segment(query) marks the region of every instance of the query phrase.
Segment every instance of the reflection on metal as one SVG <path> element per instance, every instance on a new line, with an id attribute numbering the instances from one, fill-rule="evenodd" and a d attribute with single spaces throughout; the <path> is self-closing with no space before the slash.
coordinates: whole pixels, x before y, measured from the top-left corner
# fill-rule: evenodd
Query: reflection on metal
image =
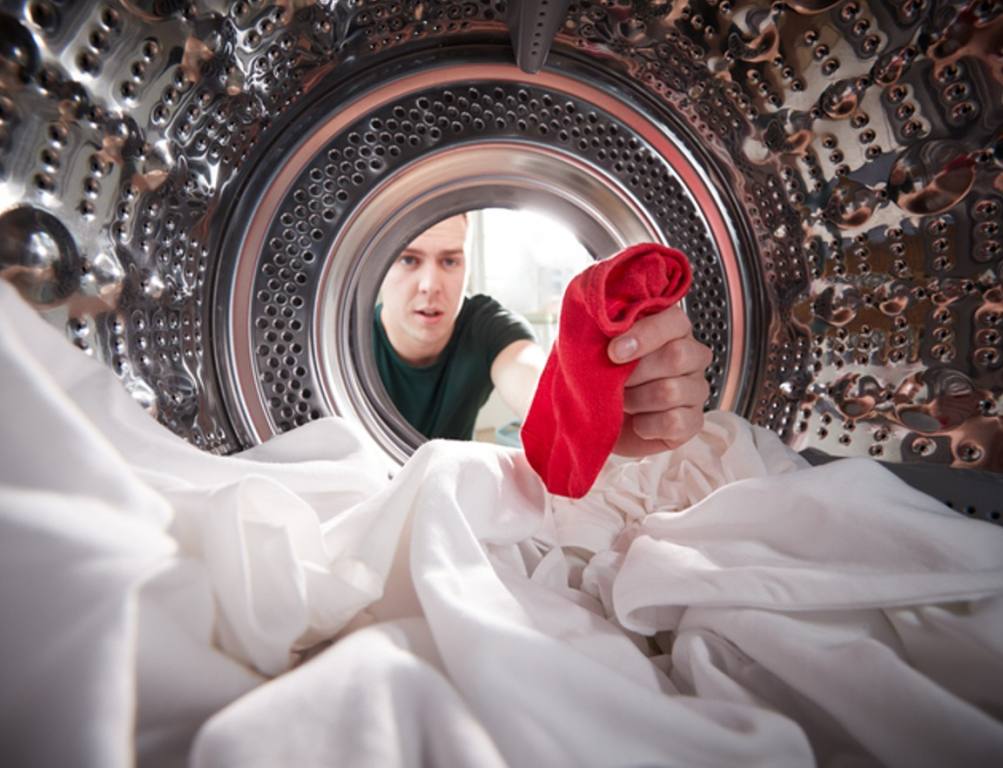
<path id="1" fill-rule="evenodd" d="M 533 74 L 537 72 L 543 67 L 555 35 L 559 30 L 566 17 L 570 0 L 509 0 L 507 15 L 507 21 L 517 65 L 526 73 Z"/>
<path id="2" fill-rule="evenodd" d="M 239 403 L 244 380 L 235 367 L 237 329 L 255 342 L 246 362 L 276 429 L 327 413 L 330 403 L 304 377 L 320 365 L 313 332 L 299 317 L 343 254 L 328 251 L 341 226 L 364 216 L 366 193 L 385 188 L 405 166 L 466 143 L 513 141 L 599 169 L 662 235 L 706 240 L 704 294 L 687 307 L 703 339 L 715 342 L 722 375 L 738 409 L 795 445 L 889 460 L 1003 470 L 1003 70 L 998 66 L 1003 14 L 999 3 L 696 0 L 677 2 L 571 0 L 542 71 L 474 81 L 430 84 L 423 108 L 418 91 L 393 97 L 393 83 L 461 61 L 501 67 L 512 56 L 504 2 L 161 2 L 74 3 L 34 0 L 0 16 L 0 269 L 81 347 L 103 359 L 165 424 L 202 447 L 226 452 L 256 438 Z M 284 164 L 317 129 L 367 99 L 296 171 L 321 175 L 279 184 Z M 248 259 L 258 265 L 251 299 L 220 309 L 212 304 L 237 286 Z M 569 124 L 554 97 L 568 90 L 548 78 L 582 86 Z M 242 245 L 259 228 L 266 233 L 254 254 Z M 687 163 L 696 168 L 696 187 L 677 170 Z M 341 155 L 314 167 L 331 148 Z"/>

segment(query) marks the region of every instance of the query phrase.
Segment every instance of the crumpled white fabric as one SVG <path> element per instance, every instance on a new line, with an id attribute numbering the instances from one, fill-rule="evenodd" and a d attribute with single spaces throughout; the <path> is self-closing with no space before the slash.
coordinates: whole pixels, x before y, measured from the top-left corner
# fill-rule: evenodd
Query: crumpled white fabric
<path id="1" fill-rule="evenodd" d="M 985 764 L 1003 749 L 1003 705 L 996 681 L 1003 679 L 1003 530 L 956 515 L 869 461 L 842 461 L 812 469 L 769 433 L 731 414 L 709 413 L 704 431 L 685 447 L 640 461 L 611 460 L 591 494 L 578 502 L 548 496 L 520 453 L 491 446 L 435 441 L 421 448 L 391 481 L 386 461 L 357 430 L 337 419 L 320 420 L 236 457 L 210 457 L 173 436 L 138 409 L 109 372 L 71 348 L 0 282 L 0 367 L 5 460 L 0 467 L 0 590 L 6 623 L 0 639 L 0 752 L 18 764 L 143 765 L 246 766 L 303 765 L 904 765 Z M 313 658 L 289 671 L 308 648 Z"/>
<path id="2" fill-rule="evenodd" d="M 25 765 L 133 765 L 137 751 L 144 764 L 183 764 L 194 733 L 210 713 L 291 665 L 298 650 L 335 631 L 380 594 L 399 531 L 346 513 L 387 486 L 388 462 L 359 432 L 340 420 L 324 420 L 234 457 L 211 456 L 178 439 L 143 412 L 105 367 L 78 352 L 0 280 L 0 421 L 4 446 L 0 472 L 0 590 L 6 622 L 0 640 L 3 668 L 0 683 L 0 754 Z M 368 540 L 371 533 L 387 543 L 365 550 L 351 543 Z M 335 543 L 329 551 L 320 530 L 326 524 Z"/>
<path id="3" fill-rule="evenodd" d="M 559 544 L 586 550 L 579 578 L 583 589 L 603 602 L 604 611 L 630 632 L 657 636 L 679 691 L 717 700 L 760 704 L 790 716 L 805 729 L 820 764 L 854 763 L 865 758 L 881 765 L 989 764 L 1003 749 L 1003 578 L 1003 531 L 984 523 L 974 525 L 933 498 L 914 490 L 873 461 L 849 459 L 810 469 L 767 431 L 749 427 L 736 414 L 708 413 L 703 435 L 676 451 L 607 470 L 601 484 L 584 501 L 554 500 Z"/>
<path id="4" fill-rule="evenodd" d="M 546 527 L 545 489 L 520 453 L 485 445 L 435 441 L 420 448 L 396 478 L 381 504 L 387 510 L 406 503 L 411 528 L 395 565 L 399 579 L 413 586 L 413 599 L 374 604 L 366 619 L 379 622 L 338 643 L 295 673 L 300 681 L 260 691 L 214 717 L 201 732 L 194 751 L 196 766 L 272 765 L 289 761 L 290 751 L 307 764 L 480 765 L 482 759 L 464 752 L 464 745 L 440 742 L 438 733 L 421 732 L 399 751 L 387 748 L 428 714 L 427 708 L 388 715 L 386 708 L 416 697 L 415 686 L 450 687 L 458 694 L 443 701 L 461 724 L 476 722 L 494 746 L 484 752 L 484 762 L 512 765 L 723 765 L 804 765 L 811 755 L 798 726 L 764 709 L 675 695 L 674 687 L 629 638 L 601 616 L 532 580 L 518 547 Z M 404 720 L 388 734 L 372 734 L 372 741 L 357 738 L 354 716 L 343 724 L 336 703 L 344 701 L 343 685 L 355 689 L 358 683 L 329 678 L 320 671 L 329 667 L 348 671 L 361 666 L 368 692 L 355 695 L 356 707 L 373 706 L 365 721 Z M 305 691 L 321 689 L 304 697 L 326 706 L 306 717 L 317 731 L 335 730 L 320 740 L 287 737 L 284 724 L 274 722 L 276 711 L 300 711 Z M 436 654 L 417 654 L 402 667 L 401 641 L 387 644 L 390 637 L 428 635 Z M 361 635 L 371 636 L 364 665 L 356 661 Z M 398 592 L 392 580 L 387 594 Z"/>

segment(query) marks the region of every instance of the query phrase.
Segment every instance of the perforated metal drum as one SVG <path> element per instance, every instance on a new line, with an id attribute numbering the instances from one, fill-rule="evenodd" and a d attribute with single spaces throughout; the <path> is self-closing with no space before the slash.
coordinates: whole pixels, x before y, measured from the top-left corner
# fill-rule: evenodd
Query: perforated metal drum
<path id="1" fill-rule="evenodd" d="M 714 349 L 711 406 L 734 409 L 781 434 L 794 447 L 908 463 L 1003 471 L 1003 5 L 997 2 L 642 2 L 311 2 L 63 2 L 3 2 L 0 23 L 0 270 L 81 348 L 107 362 L 141 403 L 174 431 L 209 451 L 229 452 L 332 412 L 359 420 L 388 452 L 402 459 L 420 440 L 379 393 L 366 335 L 380 276 L 394 253 L 426 225 L 450 213 L 482 206 L 530 206 L 560 215 L 597 259 L 643 237 L 679 247 L 692 257 L 697 279 L 686 307 L 698 337 Z"/>

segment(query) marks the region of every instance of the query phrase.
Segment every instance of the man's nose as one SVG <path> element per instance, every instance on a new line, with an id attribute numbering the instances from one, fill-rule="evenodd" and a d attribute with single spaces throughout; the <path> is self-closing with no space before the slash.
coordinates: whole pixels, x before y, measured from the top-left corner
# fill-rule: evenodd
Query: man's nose
<path id="1" fill-rule="evenodd" d="M 419 274 L 419 290 L 424 293 L 433 293 L 437 291 L 440 284 L 438 270 L 434 264 L 425 264 L 422 268 Z"/>

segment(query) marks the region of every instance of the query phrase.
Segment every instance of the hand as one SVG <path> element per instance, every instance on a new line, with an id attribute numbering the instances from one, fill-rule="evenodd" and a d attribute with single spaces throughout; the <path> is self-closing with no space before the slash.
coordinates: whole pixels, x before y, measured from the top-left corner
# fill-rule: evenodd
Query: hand
<path id="1" fill-rule="evenodd" d="M 611 340 L 608 349 L 609 358 L 617 364 L 639 359 L 639 363 L 625 383 L 623 424 L 613 452 L 622 456 L 639 457 L 678 447 L 697 434 L 703 427 L 703 406 L 711 392 L 703 373 L 712 361 L 711 349 L 694 339 L 690 321 L 680 306 L 676 305 L 659 313 L 637 321 L 628 333 Z"/>

